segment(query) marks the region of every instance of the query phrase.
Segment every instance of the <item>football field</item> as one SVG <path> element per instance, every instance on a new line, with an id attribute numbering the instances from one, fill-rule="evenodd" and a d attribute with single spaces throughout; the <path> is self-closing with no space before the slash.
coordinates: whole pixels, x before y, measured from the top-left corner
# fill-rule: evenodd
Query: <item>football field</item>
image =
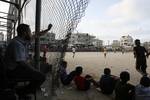
<path id="1" fill-rule="evenodd" d="M 135 68 L 135 59 L 132 52 L 128 52 L 123 54 L 120 52 L 115 53 L 111 52 L 107 52 L 107 55 L 105 59 L 104 54 L 103 52 L 76 52 L 74 59 L 72 56 L 73 54 L 71 52 L 67 52 L 69 53 L 66 53 L 65 59 L 68 63 L 68 69 L 67 67 L 68 72 L 69 72 L 74 69 L 78 65 L 82 65 L 84 69 L 83 72 L 83 74 L 90 74 L 97 80 L 99 80 L 100 75 L 103 74 L 103 70 L 105 67 L 109 67 L 112 71 L 112 74 L 119 76 L 120 72 L 125 70 L 129 71 L 131 78 L 130 82 L 136 85 L 139 81 L 141 77 L 141 74 L 138 73 Z M 150 60 L 148 57 L 147 61 L 148 69 L 147 67 L 147 71 L 150 75 Z"/>

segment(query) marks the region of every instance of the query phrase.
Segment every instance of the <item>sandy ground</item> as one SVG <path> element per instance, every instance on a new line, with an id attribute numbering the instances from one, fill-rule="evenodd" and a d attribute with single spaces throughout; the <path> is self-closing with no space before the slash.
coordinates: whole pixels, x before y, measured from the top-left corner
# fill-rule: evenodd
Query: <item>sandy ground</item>
<path id="1" fill-rule="evenodd" d="M 60 91 L 59 89 L 57 93 L 58 94 L 57 98 L 53 99 L 56 100 L 114 100 L 114 95 L 108 95 L 110 96 L 107 95 L 103 95 L 101 92 L 97 91 L 93 86 L 90 90 L 86 91 L 79 91 L 74 88 L 76 87 L 70 87 L 72 88 L 68 87 L 62 87 Z"/>
<path id="2" fill-rule="evenodd" d="M 130 82 L 135 85 L 138 84 L 141 77 L 141 74 L 138 73 L 135 68 L 135 60 L 132 52 L 121 54 L 123 53 L 117 52 L 119 53 L 108 52 L 106 58 L 104 56 L 103 52 L 76 52 L 75 57 L 73 58 L 71 53 L 67 52 L 69 53 L 66 53 L 65 59 L 68 63 L 68 72 L 69 72 L 74 69 L 77 65 L 82 65 L 84 69 L 83 74 L 89 74 L 93 75 L 93 77 L 97 80 L 99 80 L 100 76 L 103 74 L 103 70 L 106 66 L 107 67 L 111 68 L 113 76 L 114 75 L 115 75 L 119 76 L 120 72 L 125 70 L 129 71 L 131 78 Z M 150 58 L 148 58 L 147 61 L 148 68 L 147 69 L 148 73 L 150 73 Z"/>

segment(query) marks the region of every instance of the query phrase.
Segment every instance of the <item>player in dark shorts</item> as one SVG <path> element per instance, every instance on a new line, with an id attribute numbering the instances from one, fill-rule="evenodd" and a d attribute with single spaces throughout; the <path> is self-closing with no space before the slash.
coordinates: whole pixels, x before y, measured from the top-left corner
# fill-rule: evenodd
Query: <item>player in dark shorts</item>
<path id="1" fill-rule="evenodd" d="M 134 52 L 134 56 L 136 59 L 136 70 L 142 74 L 143 75 L 147 75 L 146 68 L 147 68 L 146 57 L 150 56 L 149 55 L 148 52 L 144 47 L 140 45 L 140 40 L 138 39 L 135 40 L 135 45 L 136 45 L 133 50 Z"/>

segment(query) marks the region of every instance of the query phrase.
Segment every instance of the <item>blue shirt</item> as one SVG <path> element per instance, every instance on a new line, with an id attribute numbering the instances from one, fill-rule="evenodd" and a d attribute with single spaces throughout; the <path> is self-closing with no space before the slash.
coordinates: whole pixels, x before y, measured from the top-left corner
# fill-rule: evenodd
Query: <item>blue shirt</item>
<path id="1" fill-rule="evenodd" d="M 139 84 L 139 85 L 136 86 L 135 91 L 135 96 L 136 98 L 140 98 L 140 96 L 143 98 L 137 100 L 150 100 L 150 87 L 145 87 Z"/>
<path id="2" fill-rule="evenodd" d="M 61 66 L 60 71 L 60 76 L 61 80 L 65 80 L 66 79 L 68 75 L 66 71 L 66 69 Z"/>
<path id="3" fill-rule="evenodd" d="M 18 36 L 14 38 L 13 38 L 8 45 L 7 50 L 6 48 L 5 58 L 7 62 L 6 65 L 7 68 L 12 70 L 16 68 L 17 64 L 16 62 L 23 61 L 25 61 L 26 62 L 29 56 L 28 55 L 28 46 L 29 42 L 22 39 L 22 38 Z"/>
<path id="4" fill-rule="evenodd" d="M 104 75 L 106 74 L 102 75 L 99 82 L 101 90 L 102 90 L 102 93 L 107 94 L 112 94 L 115 87 L 115 79 L 110 75 Z"/>

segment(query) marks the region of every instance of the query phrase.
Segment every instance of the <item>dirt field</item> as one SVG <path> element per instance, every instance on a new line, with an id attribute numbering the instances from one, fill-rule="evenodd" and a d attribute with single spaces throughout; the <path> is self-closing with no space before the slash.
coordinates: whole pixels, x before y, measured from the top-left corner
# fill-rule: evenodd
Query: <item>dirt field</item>
<path id="1" fill-rule="evenodd" d="M 121 54 L 123 53 L 117 52 L 119 53 L 108 52 L 106 58 L 104 56 L 103 52 L 76 52 L 74 59 L 71 52 L 67 52 L 69 53 L 66 53 L 65 60 L 68 61 L 68 72 L 74 69 L 76 65 L 82 65 L 84 69 L 83 74 L 92 74 L 95 78 L 97 81 L 102 73 L 103 75 L 103 70 L 106 66 L 107 67 L 111 68 L 112 72 L 112 74 L 119 76 L 120 72 L 126 70 L 128 70 L 130 72 L 131 76 L 131 83 L 135 84 L 136 85 L 139 81 L 141 76 L 135 69 L 135 60 L 132 52 Z M 147 62 L 148 67 L 147 70 L 149 74 L 150 72 L 150 60 L 148 57 Z"/>

